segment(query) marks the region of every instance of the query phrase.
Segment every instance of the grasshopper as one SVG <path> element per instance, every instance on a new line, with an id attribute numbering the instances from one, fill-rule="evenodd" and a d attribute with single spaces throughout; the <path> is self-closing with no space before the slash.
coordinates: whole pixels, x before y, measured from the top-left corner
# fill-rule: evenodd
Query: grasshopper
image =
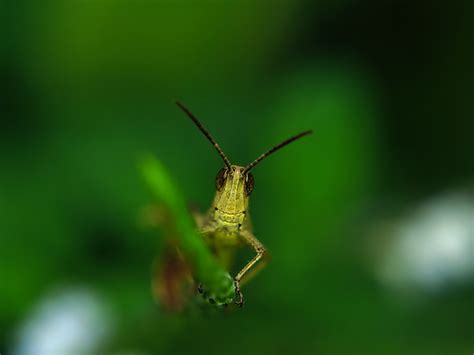
<path id="1" fill-rule="evenodd" d="M 235 291 L 236 295 L 235 303 L 241 307 L 245 304 L 241 289 L 241 285 L 252 277 L 265 266 L 268 259 L 268 254 L 266 248 L 253 234 L 248 212 L 249 198 L 254 188 L 254 177 L 251 170 L 264 159 L 278 150 L 296 140 L 311 133 L 311 130 L 304 131 L 280 143 L 259 156 L 252 162 L 245 167 L 233 165 L 215 140 L 192 112 L 181 103 L 176 101 L 177 106 L 189 117 L 214 147 L 222 159 L 225 166 L 219 170 L 215 181 L 216 191 L 212 206 L 204 216 L 194 212 L 194 218 L 200 234 L 211 249 L 219 262 L 229 271 L 235 251 L 243 246 L 250 246 L 256 254 L 237 274 L 234 278 Z M 197 289 L 202 293 L 202 285 Z"/>

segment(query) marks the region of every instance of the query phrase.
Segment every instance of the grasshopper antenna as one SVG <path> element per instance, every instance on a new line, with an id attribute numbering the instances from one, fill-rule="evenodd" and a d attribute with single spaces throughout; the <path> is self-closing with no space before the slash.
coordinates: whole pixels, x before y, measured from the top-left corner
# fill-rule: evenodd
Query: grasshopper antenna
<path id="1" fill-rule="evenodd" d="M 303 137 L 312 133 L 312 130 L 308 130 L 303 132 L 302 132 L 290 138 L 275 146 L 266 152 L 261 155 L 257 158 L 244 169 L 244 174 L 251 170 L 253 168 L 264 159 L 278 150 L 291 143 Z"/>
<path id="2" fill-rule="evenodd" d="M 223 151 L 218 144 L 203 125 L 201 123 L 192 113 L 189 109 L 184 106 L 181 102 L 177 101 L 176 104 L 181 110 L 185 112 L 188 116 L 213 145 L 223 160 L 227 168 L 231 169 L 231 163 L 224 153 Z"/>

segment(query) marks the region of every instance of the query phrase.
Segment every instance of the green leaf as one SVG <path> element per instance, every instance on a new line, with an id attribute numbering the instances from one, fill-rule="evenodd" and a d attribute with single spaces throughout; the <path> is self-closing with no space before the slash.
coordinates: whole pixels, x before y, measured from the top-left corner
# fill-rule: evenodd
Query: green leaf
<path id="1" fill-rule="evenodd" d="M 174 181 L 162 163 L 152 155 L 148 155 L 140 162 L 140 169 L 143 176 L 155 199 L 169 209 L 174 219 L 179 240 L 180 246 L 187 259 L 191 261 L 197 277 L 205 286 L 207 295 L 215 300 L 217 305 L 231 302 L 235 294 L 235 287 L 232 277 L 218 263 L 207 247 L 197 231 L 192 217 L 189 213 L 185 201 L 179 188 L 175 185 Z"/>

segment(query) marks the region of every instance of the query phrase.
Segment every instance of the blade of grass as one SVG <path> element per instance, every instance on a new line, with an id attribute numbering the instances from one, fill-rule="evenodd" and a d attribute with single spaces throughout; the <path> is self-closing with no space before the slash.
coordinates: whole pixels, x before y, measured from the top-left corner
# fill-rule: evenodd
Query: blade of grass
<path id="1" fill-rule="evenodd" d="M 193 220 L 186 206 L 186 202 L 174 181 L 162 163 L 151 155 L 147 155 L 140 163 L 140 170 L 144 179 L 158 203 L 164 204 L 168 208 L 175 220 L 175 224 L 178 235 L 180 247 L 187 258 L 191 261 L 197 277 L 205 286 L 209 295 L 211 295 L 219 304 L 231 302 L 235 294 L 233 279 L 217 262 L 198 233 Z"/>

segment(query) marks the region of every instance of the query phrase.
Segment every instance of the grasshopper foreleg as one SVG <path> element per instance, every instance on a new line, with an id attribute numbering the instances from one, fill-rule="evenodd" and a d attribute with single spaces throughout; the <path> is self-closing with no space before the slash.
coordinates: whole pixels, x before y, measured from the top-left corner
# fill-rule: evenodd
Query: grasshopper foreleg
<path id="1" fill-rule="evenodd" d="M 244 301 L 240 286 L 243 282 L 247 281 L 257 273 L 260 270 L 265 266 L 267 253 L 265 248 L 261 242 L 249 231 L 244 230 L 240 232 L 240 234 L 244 241 L 255 250 L 256 254 L 239 272 L 234 279 L 235 280 L 236 302 L 242 308 Z M 263 261 L 256 265 L 261 259 Z"/>

